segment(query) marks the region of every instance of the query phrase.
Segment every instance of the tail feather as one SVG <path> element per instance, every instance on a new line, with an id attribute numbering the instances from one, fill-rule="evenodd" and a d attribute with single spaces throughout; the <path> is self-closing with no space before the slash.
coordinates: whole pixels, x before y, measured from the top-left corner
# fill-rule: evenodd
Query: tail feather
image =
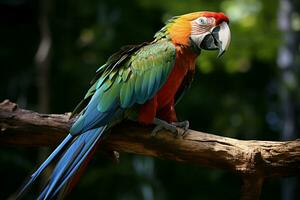
<path id="1" fill-rule="evenodd" d="M 81 176 L 87 167 L 89 162 L 92 160 L 93 156 L 95 153 L 98 147 L 98 142 L 99 144 L 100 140 L 98 140 L 97 144 L 95 144 L 91 151 L 88 155 L 86 159 L 85 159 L 83 163 L 77 170 L 74 174 L 69 180 L 59 191 L 55 191 L 55 195 L 57 192 L 58 194 L 54 196 L 58 199 L 62 200 L 74 187 L 78 182 Z"/>
<path id="2" fill-rule="evenodd" d="M 62 151 L 73 139 L 75 137 L 69 134 L 61 143 L 42 164 L 29 178 L 22 187 L 18 193 L 17 197 L 15 198 L 20 199 L 23 195 L 29 188 L 34 182 L 38 176 L 42 173 L 57 156 L 61 154 Z"/>
<path id="3" fill-rule="evenodd" d="M 46 187 L 44 189 L 38 199 L 51 199 L 57 195 L 60 190 L 70 179 L 82 164 L 100 138 L 106 127 L 107 126 L 96 128 L 88 131 L 78 136 L 66 151 L 57 164 Z"/>

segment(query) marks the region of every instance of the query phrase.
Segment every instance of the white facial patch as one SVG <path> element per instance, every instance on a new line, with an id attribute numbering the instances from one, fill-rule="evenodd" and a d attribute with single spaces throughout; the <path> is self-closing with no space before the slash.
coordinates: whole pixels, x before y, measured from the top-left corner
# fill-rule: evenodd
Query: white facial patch
<path id="1" fill-rule="evenodd" d="M 199 48 L 205 36 L 209 34 L 209 32 L 208 32 L 204 34 L 192 35 L 190 37 L 191 39 Z"/>
<path id="2" fill-rule="evenodd" d="M 193 42 L 198 46 L 200 46 L 201 43 L 206 35 L 210 33 L 211 26 L 211 22 L 212 22 L 211 18 L 201 17 L 191 22 L 192 32 L 191 30 L 191 35 L 190 37 Z"/>

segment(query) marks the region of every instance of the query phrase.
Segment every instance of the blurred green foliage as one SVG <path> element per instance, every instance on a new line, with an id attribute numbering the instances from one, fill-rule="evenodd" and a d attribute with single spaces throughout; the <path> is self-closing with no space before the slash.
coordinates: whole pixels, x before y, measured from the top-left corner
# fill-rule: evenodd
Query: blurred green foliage
<path id="1" fill-rule="evenodd" d="M 155 33 L 169 17 L 195 11 L 208 10 L 225 12 L 231 19 L 232 42 L 229 51 L 220 59 L 216 59 L 216 52 L 203 52 L 197 63 L 198 70 L 193 86 L 177 107 L 179 119 L 189 119 L 192 129 L 238 138 L 278 140 L 282 128 L 278 92 L 278 68 L 276 64 L 278 47 L 281 43 L 281 34 L 277 27 L 277 0 L 231 0 L 215 1 L 193 0 L 166 0 L 162 1 L 148 0 L 130 0 L 126 1 L 116 0 L 64 1 L 52 0 L 50 4 L 49 20 L 52 39 L 50 79 L 50 110 L 53 114 L 71 111 L 83 96 L 96 69 L 105 62 L 109 55 L 116 51 L 123 45 L 150 41 Z M 241 180 L 233 174 L 192 165 L 122 154 L 119 164 L 114 164 L 98 155 L 91 163 L 75 190 L 69 195 L 67 199 L 109 199 L 128 200 L 193 199 L 239 199 Z M 36 110 L 38 105 L 36 79 L 37 74 L 34 59 L 40 39 L 38 24 L 40 0 L 15 0 L 13 1 L 0 1 L 1 24 L 0 33 L 0 57 L 1 61 L 0 100 L 7 99 L 17 102 L 20 106 Z M 5 199 L 19 187 L 24 179 L 38 164 L 38 150 L 34 148 L 2 148 L 0 152 L 1 193 L 0 199 Z M 262 193 L 262 199 L 280 199 L 280 186 L 278 180 L 271 180 L 265 184 Z M 32 199 L 37 190 L 38 186 L 29 193 L 28 199 Z"/>

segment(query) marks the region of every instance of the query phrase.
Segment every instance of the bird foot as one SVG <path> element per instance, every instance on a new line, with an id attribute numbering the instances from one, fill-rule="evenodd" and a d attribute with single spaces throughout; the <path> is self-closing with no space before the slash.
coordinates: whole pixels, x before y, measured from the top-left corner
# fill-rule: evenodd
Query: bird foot
<path id="1" fill-rule="evenodd" d="M 189 125 L 189 121 L 175 122 L 169 123 L 163 120 L 156 118 L 155 118 L 153 122 L 156 125 L 151 134 L 152 136 L 156 136 L 161 130 L 167 130 L 174 134 L 175 137 L 184 137 L 188 131 Z"/>
<path id="2" fill-rule="evenodd" d="M 176 126 L 176 127 L 184 129 L 186 131 L 188 131 L 189 127 L 189 121 L 187 120 L 179 122 L 172 122 L 171 124 Z"/>

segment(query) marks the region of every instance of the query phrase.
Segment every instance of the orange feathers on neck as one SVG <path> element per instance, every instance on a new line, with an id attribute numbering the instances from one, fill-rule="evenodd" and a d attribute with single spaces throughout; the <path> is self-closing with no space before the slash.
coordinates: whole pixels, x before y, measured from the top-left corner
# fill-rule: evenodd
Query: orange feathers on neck
<path id="1" fill-rule="evenodd" d="M 190 21 L 191 21 L 197 18 L 198 14 L 196 13 L 190 13 L 192 14 L 183 15 L 177 18 L 172 22 L 168 28 L 168 32 L 171 38 L 172 42 L 176 45 L 183 45 L 187 46 L 189 43 L 189 39 L 191 32 L 191 25 Z"/>

